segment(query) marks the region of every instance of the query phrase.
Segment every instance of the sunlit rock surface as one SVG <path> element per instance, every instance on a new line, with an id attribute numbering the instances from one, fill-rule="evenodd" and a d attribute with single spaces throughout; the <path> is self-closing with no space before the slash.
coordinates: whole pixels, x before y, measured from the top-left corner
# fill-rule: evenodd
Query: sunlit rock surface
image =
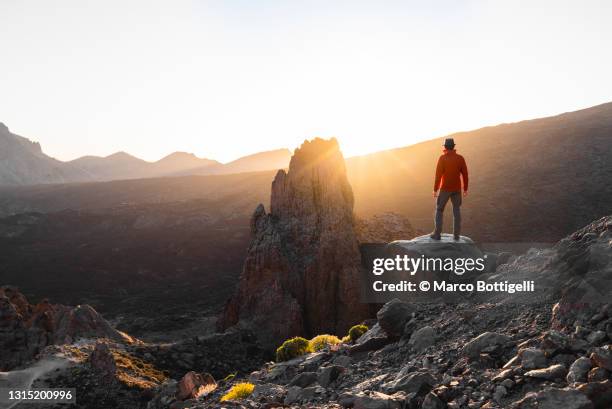
<path id="1" fill-rule="evenodd" d="M 253 330 L 264 347 L 274 348 L 287 337 L 298 335 L 312 335 L 318 333 L 345 333 L 350 326 L 357 323 L 368 315 L 369 307 L 360 303 L 359 286 L 360 257 L 353 217 L 353 194 L 347 179 L 344 161 L 336 140 L 315 139 L 302 145 L 292 157 L 288 172 L 279 171 L 272 185 L 271 209 L 268 214 L 260 204 L 252 217 L 251 226 L 253 238 L 247 254 L 237 292 L 228 303 L 218 325 L 222 330 L 238 323 Z"/>

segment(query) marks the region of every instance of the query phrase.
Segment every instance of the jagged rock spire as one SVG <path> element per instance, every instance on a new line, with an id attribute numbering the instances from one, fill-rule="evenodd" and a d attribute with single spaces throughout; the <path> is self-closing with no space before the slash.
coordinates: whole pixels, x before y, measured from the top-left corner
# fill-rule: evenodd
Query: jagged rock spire
<path id="1" fill-rule="evenodd" d="M 219 323 L 220 330 L 239 323 L 254 330 L 263 346 L 274 348 L 289 336 L 302 335 L 309 336 L 319 333 L 344 334 L 349 327 L 367 316 L 368 306 L 360 303 L 359 292 L 360 257 L 353 219 L 353 193 L 347 178 L 344 160 L 336 139 L 325 140 L 317 138 L 306 142 L 296 150 L 291 160 L 288 172 L 280 170 L 272 183 L 271 210 L 267 214 L 261 204 L 256 210 L 251 221 L 252 238 L 237 291 L 229 301 Z"/>

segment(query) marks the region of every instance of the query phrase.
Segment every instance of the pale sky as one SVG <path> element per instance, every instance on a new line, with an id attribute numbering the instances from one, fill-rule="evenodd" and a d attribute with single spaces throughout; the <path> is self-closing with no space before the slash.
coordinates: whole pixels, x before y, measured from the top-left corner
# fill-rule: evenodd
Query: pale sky
<path id="1" fill-rule="evenodd" d="M 0 118 L 13 132 L 40 142 L 46 153 L 66 161 L 86 154 L 105 155 L 121 150 L 152 161 L 179 149 L 223 161 L 259 151 L 285 147 L 293 149 L 306 138 L 337 136 L 346 156 L 402 146 L 456 131 L 560 113 L 612 101 L 612 1 L 386 1 L 382 0 L 224 1 L 0 0 Z"/>

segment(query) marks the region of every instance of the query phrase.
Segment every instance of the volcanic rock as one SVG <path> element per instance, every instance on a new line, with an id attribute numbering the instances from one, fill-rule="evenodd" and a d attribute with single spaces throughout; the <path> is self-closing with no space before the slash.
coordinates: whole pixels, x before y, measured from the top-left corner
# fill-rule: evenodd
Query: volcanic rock
<path id="1" fill-rule="evenodd" d="M 444 409 L 446 406 L 444 402 L 435 394 L 433 392 L 429 392 L 425 397 L 422 404 L 421 409 Z"/>
<path id="2" fill-rule="evenodd" d="M 425 349 L 435 344 L 436 333 L 435 329 L 429 326 L 426 326 L 414 332 L 411 336 L 408 343 L 417 351 L 420 352 Z"/>
<path id="3" fill-rule="evenodd" d="M 177 385 L 177 390 L 176 399 L 181 400 L 194 399 L 212 392 L 217 386 L 217 384 L 212 376 L 207 373 L 198 373 L 191 371 L 184 375 Z"/>
<path id="4" fill-rule="evenodd" d="M 588 373 L 592 366 L 589 358 L 585 357 L 581 357 L 576 360 L 570 367 L 566 378 L 568 383 L 586 382 Z"/>
<path id="5" fill-rule="evenodd" d="M 599 367 L 603 368 L 609 371 L 612 371 L 612 347 L 608 346 L 607 348 L 598 348 L 594 350 L 590 357 L 594 364 Z"/>
<path id="6" fill-rule="evenodd" d="M 597 382 L 606 380 L 610 376 L 610 372 L 603 368 L 597 367 L 591 369 L 588 373 L 587 378 L 588 382 Z"/>
<path id="7" fill-rule="evenodd" d="M 544 352 L 542 350 L 534 348 L 527 348 L 519 351 L 519 356 L 521 359 L 521 366 L 525 369 L 537 369 L 542 368 L 546 366 L 547 362 Z"/>
<path id="8" fill-rule="evenodd" d="M 314 372 L 302 372 L 294 377 L 287 386 L 298 386 L 302 388 L 309 386 L 317 381 L 317 374 Z"/>
<path id="9" fill-rule="evenodd" d="M 0 287 L 0 370 L 8 370 L 25 363 L 33 358 L 47 346 L 52 345 L 70 344 L 80 338 L 106 338 L 121 342 L 132 343 L 136 340 L 121 332 L 114 329 L 90 305 L 81 305 L 72 307 L 56 304 L 50 304 L 46 299 L 36 305 L 29 304 L 26 298 L 16 289 L 10 286 Z"/>
<path id="10" fill-rule="evenodd" d="M 524 376 L 543 379 L 549 380 L 553 380 L 565 377 L 567 370 L 564 366 L 560 364 L 556 364 L 546 368 L 533 370 L 526 372 Z"/>
<path id="11" fill-rule="evenodd" d="M 595 409 L 607 409 L 612 407 L 612 381 L 606 379 L 605 381 L 588 383 L 579 385 L 577 389 L 589 397 L 594 405 Z"/>
<path id="12" fill-rule="evenodd" d="M 413 306 L 397 299 L 393 299 L 384 305 L 377 313 L 378 323 L 384 332 L 391 337 L 398 337 L 402 335 L 404 331 L 404 327 L 406 323 L 410 318 L 412 314 L 415 310 Z"/>
<path id="13" fill-rule="evenodd" d="M 400 372 L 395 380 L 387 383 L 383 385 L 383 389 L 388 392 L 394 393 L 400 391 L 408 393 L 415 393 L 424 395 L 431 390 L 436 383 L 435 378 L 430 373 L 424 372 L 412 372 L 404 375 Z"/>
<path id="14" fill-rule="evenodd" d="M 336 381 L 339 377 L 345 370 L 344 366 L 336 365 L 331 365 L 326 367 L 322 368 L 318 375 L 317 380 L 320 385 L 324 387 L 328 387 L 332 382 Z"/>
<path id="15" fill-rule="evenodd" d="M 317 138 L 296 149 L 287 172 L 281 169 L 273 180 L 269 214 L 261 204 L 253 215 L 251 222 L 252 237 L 236 293 L 228 302 L 218 323 L 218 329 L 223 330 L 237 324 L 248 327 L 255 333 L 262 346 L 272 349 L 291 336 L 300 335 L 311 336 L 320 333 L 343 333 L 369 315 L 369 306 L 360 303 L 360 256 L 353 220 L 353 193 L 347 179 L 344 161 L 336 139 L 324 140 Z"/>
<path id="16" fill-rule="evenodd" d="M 462 349 L 463 354 L 471 358 L 477 358 L 481 352 L 493 352 L 510 343 L 511 339 L 506 335 L 493 332 L 486 332 L 471 340 Z"/>
<path id="17" fill-rule="evenodd" d="M 89 358 L 92 368 L 100 373 L 103 379 L 110 382 L 114 379 L 117 371 L 117 365 L 110 349 L 106 343 L 97 341 L 93 351 Z"/>
<path id="18" fill-rule="evenodd" d="M 574 389 L 568 388 L 561 389 L 557 388 L 548 388 L 538 392 L 532 392 L 528 394 L 521 400 L 513 405 L 513 409 L 557 409 L 561 408 L 566 409 L 593 409 L 593 405 L 586 395 Z"/>
<path id="19" fill-rule="evenodd" d="M 352 403 L 352 407 L 356 409 L 400 409 L 404 407 L 405 395 L 400 392 L 392 395 L 388 395 L 380 392 L 369 392 L 371 393 L 361 392 L 356 395 L 354 400 Z"/>

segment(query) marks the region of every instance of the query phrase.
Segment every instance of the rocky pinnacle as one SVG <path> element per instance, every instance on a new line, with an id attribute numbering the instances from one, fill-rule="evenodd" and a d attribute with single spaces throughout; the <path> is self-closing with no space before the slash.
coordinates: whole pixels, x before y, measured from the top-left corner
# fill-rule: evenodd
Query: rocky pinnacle
<path id="1" fill-rule="evenodd" d="M 271 209 L 267 214 L 262 204 L 255 210 L 251 221 L 252 237 L 236 293 L 228 302 L 219 322 L 219 328 L 224 329 L 236 324 L 252 329 L 263 346 L 273 349 L 289 337 L 299 335 L 310 336 L 320 333 L 344 334 L 349 327 L 368 316 L 368 306 L 360 303 L 359 277 L 360 257 L 353 219 L 353 193 L 347 178 L 344 160 L 336 140 L 317 139 L 306 142 L 294 152 L 288 171 L 279 170 L 272 184 Z"/>

